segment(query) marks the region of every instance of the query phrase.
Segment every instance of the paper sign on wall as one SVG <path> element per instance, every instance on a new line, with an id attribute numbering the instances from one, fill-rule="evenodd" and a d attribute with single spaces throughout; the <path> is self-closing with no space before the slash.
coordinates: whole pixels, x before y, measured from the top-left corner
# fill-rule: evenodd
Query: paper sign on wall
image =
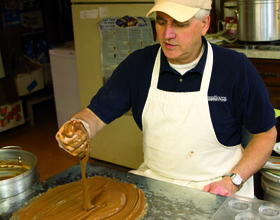
<path id="1" fill-rule="evenodd" d="M 97 9 L 93 9 L 93 10 L 80 11 L 80 18 L 83 19 L 97 19 L 98 15 L 98 11 Z"/>
<path id="2" fill-rule="evenodd" d="M 99 7 L 99 13 L 101 18 L 109 17 L 108 16 L 108 7 Z"/>
<path id="3" fill-rule="evenodd" d="M 149 18 L 143 17 L 139 17 L 126 16 L 122 17 L 112 17 L 106 18 L 102 20 L 98 23 L 102 42 L 101 55 L 102 68 L 103 82 L 106 83 L 109 78 L 112 74 L 114 70 L 128 55 L 136 50 L 143 48 L 154 43 L 153 31 L 151 21 Z"/>

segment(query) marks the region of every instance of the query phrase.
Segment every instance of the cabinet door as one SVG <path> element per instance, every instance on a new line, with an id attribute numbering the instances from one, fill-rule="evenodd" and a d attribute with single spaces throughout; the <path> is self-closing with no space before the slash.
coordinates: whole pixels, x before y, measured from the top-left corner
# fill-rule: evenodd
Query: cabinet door
<path id="1" fill-rule="evenodd" d="M 263 59 L 251 58 L 249 59 L 256 68 L 260 74 L 260 75 L 267 86 L 271 86 L 280 87 L 280 63 L 280 59 Z"/>
<path id="2" fill-rule="evenodd" d="M 260 59 L 250 58 L 249 60 L 251 61 L 258 71 L 264 82 L 267 87 L 270 96 L 270 100 L 274 108 L 280 109 L 280 63 L 280 59 Z"/>
<path id="3" fill-rule="evenodd" d="M 278 87 L 273 87 L 267 86 L 268 92 L 269 92 L 270 100 L 271 103 L 274 108 L 279 109 L 280 109 L 280 88 Z"/>

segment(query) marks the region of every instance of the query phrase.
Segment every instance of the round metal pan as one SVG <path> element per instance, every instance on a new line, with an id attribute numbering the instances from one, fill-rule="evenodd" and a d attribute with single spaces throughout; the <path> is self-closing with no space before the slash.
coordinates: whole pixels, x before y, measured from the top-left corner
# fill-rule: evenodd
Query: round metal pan
<path id="1" fill-rule="evenodd" d="M 11 197 L 18 194 L 39 183 L 40 179 L 37 167 L 37 159 L 35 155 L 29 152 L 22 150 L 21 147 L 15 146 L 8 146 L 0 149 L 0 200 L 6 198 Z"/>

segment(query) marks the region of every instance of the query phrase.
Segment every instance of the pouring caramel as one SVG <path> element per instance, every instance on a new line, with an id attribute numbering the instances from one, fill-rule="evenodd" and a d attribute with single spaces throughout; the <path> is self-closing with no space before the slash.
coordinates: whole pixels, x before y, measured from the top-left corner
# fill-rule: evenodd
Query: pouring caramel
<path id="1" fill-rule="evenodd" d="M 86 164 L 88 160 L 89 156 L 89 150 L 90 146 L 88 143 L 86 155 L 83 157 L 79 157 L 79 161 L 80 163 L 82 176 L 83 190 L 83 210 L 87 211 L 93 208 L 93 206 L 90 199 L 89 194 L 86 178 Z"/>
<path id="2" fill-rule="evenodd" d="M 89 194 L 86 178 L 86 164 L 88 160 L 89 156 L 90 144 L 90 142 L 87 136 L 85 141 L 84 144 L 86 144 L 86 148 L 84 150 L 82 154 L 78 154 L 79 161 L 81 168 L 82 179 L 83 191 L 83 207 L 82 205 L 83 210 L 87 211 L 93 208 L 93 206 L 90 199 Z M 85 135 L 87 132 L 82 124 L 83 123 L 73 121 L 71 126 L 68 126 L 67 125 L 65 134 L 71 133 L 73 132 L 68 130 L 72 130 L 73 127 L 75 131 L 81 130 Z M 75 149 L 73 146 L 71 147 L 74 149 Z M 81 141 L 79 140 L 78 140 L 79 142 Z"/>

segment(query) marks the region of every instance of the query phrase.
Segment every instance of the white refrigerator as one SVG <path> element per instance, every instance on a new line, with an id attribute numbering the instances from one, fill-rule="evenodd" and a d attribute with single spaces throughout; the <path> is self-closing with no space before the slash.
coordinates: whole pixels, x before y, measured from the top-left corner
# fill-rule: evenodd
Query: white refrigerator
<path id="1" fill-rule="evenodd" d="M 154 0 L 124 0 L 120 1 L 116 0 L 99 1 L 93 0 L 71 0 L 72 4 L 72 14 L 74 30 L 74 37 L 78 76 L 80 101 L 81 108 L 85 108 L 89 103 L 93 96 L 103 84 L 101 57 L 101 38 L 98 25 L 99 21 L 107 17 L 120 16 L 140 16 L 145 17 L 154 4 Z M 134 121 L 132 115 L 124 115 L 101 130 L 91 142 L 91 149 L 90 156 L 97 159 L 135 169 L 143 162 L 142 137 L 142 133 Z"/>
<path id="2" fill-rule="evenodd" d="M 49 50 L 53 85 L 54 94 L 56 110 L 58 129 L 76 113 L 81 110 L 78 80 L 77 70 L 75 49 L 71 46 L 65 46 L 63 47 L 57 48 Z"/>

